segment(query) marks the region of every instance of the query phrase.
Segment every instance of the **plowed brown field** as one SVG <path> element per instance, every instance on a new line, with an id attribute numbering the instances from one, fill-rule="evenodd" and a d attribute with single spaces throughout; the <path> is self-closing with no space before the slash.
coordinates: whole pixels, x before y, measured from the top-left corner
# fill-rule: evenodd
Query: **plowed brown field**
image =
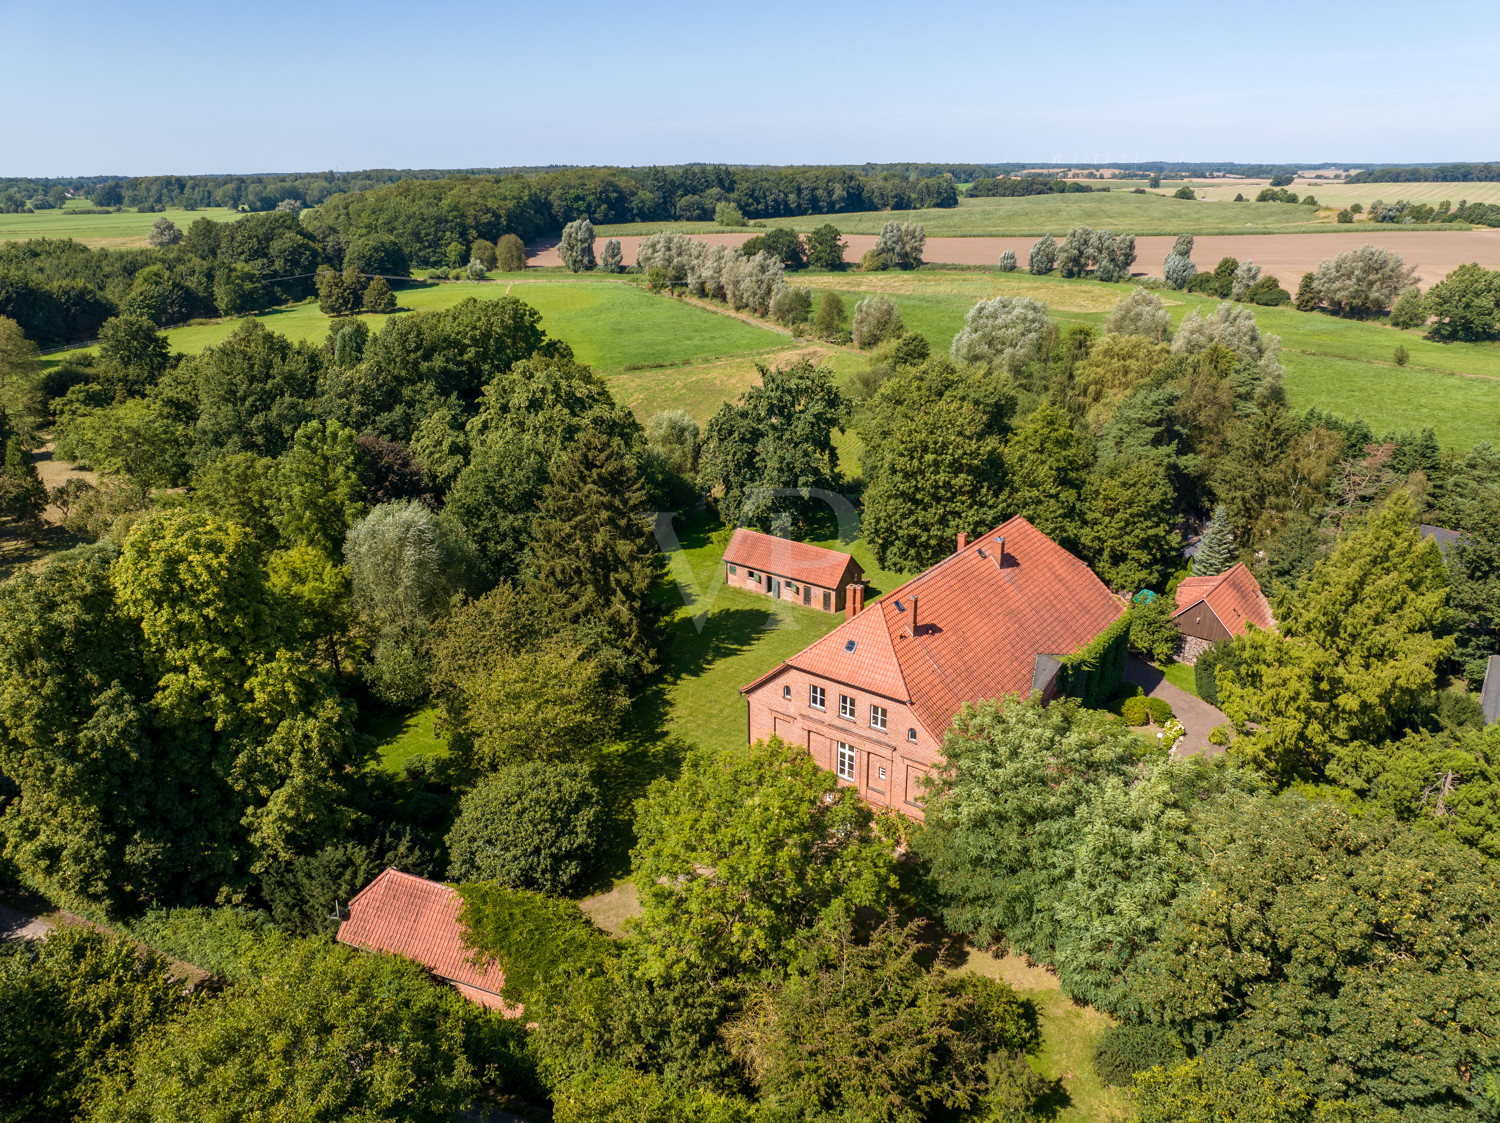
<path id="1" fill-rule="evenodd" d="M 1192 257 L 1201 269 L 1211 269 L 1223 256 L 1251 259 L 1293 292 L 1301 275 L 1316 268 L 1320 261 L 1368 242 L 1382 246 L 1400 254 L 1421 276 L 1423 289 L 1432 286 L 1458 265 L 1473 261 L 1492 269 L 1500 269 L 1500 230 L 1487 230 L 1384 233 L 1366 228 L 1359 231 L 1285 235 L 1198 236 Z M 995 266 L 1003 250 L 1014 250 L 1023 270 L 1034 239 L 1011 237 L 970 237 L 966 238 L 927 238 L 924 258 L 931 263 Z M 1160 275 L 1161 263 L 1173 245 L 1172 237 L 1138 237 L 1135 273 Z M 528 246 L 528 263 L 534 266 L 560 266 L 555 239 Z M 877 240 L 872 235 L 847 235 L 847 259 L 855 263 Z M 737 246 L 753 235 L 745 233 L 689 235 L 698 241 Z M 641 237 L 621 237 L 623 260 L 633 263 Z"/>

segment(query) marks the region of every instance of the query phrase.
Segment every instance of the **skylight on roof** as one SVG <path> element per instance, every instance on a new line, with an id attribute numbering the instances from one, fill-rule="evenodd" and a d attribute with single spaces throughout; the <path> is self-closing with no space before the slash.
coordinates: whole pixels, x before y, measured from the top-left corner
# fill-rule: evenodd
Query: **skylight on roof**
<path id="1" fill-rule="evenodd" d="M 906 606 L 898 599 L 894 601 L 894 605 L 898 612 L 906 612 Z"/>
<path id="2" fill-rule="evenodd" d="M 857 644 L 855 640 L 851 639 L 845 642 L 844 649 L 846 653 L 854 653 L 856 649 Z"/>

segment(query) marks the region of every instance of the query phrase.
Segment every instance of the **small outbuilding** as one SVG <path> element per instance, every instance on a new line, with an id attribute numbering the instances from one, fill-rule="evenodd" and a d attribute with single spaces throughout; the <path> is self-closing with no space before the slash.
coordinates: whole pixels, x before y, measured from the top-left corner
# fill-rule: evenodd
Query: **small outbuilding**
<path id="1" fill-rule="evenodd" d="M 1191 664 L 1216 641 L 1243 635 L 1250 625 L 1262 630 L 1274 630 L 1275 624 L 1269 603 L 1253 575 L 1242 562 L 1220 574 L 1212 576 L 1190 576 L 1180 583 L 1175 592 L 1177 611 L 1173 619 L 1184 637 L 1177 658 L 1179 662 Z"/>
<path id="2" fill-rule="evenodd" d="M 518 1014 L 520 1008 L 507 1003 L 500 997 L 505 977 L 493 959 L 476 964 L 473 952 L 463 943 L 463 928 L 459 920 L 463 900 L 450 886 L 387 868 L 351 900 L 336 936 L 337 941 L 364 950 L 400 955 L 423 965 L 435 976 L 453 986 L 461 995 L 487 1008 L 503 1010 L 509 1017 Z"/>
<path id="3" fill-rule="evenodd" d="M 845 611 L 847 586 L 863 583 L 863 567 L 848 554 L 738 527 L 724 553 L 726 582 L 731 586 L 831 613 Z"/>

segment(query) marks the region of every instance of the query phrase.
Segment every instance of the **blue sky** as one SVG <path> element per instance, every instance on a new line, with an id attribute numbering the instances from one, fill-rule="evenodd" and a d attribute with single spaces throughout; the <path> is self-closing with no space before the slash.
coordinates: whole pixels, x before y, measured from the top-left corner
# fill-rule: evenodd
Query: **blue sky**
<path id="1" fill-rule="evenodd" d="M 0 0 L 0 175 L 140 174 L 573 164 L 1060 160 L 1420 161 L 1500 159 L 1500 31 L 1491 3 L 1091 3 L 867 3 L 655 4 L 367 3 L 39 3 Z"/>

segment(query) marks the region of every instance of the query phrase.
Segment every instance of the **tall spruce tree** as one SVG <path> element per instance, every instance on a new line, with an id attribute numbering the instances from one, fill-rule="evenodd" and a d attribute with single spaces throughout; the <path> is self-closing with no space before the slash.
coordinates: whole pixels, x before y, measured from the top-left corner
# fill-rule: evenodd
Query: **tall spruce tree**
<path id="1" fill-rule="evenodd" d="M 1192 576 L 1213 576 L 1223 573 L 1234 565 L 1236 556 L 1232 530 L 1230 526 L 1227 511 L 1223 504 L 1219 504 L 1204 534 L 1197 553 L 1192 562 Z"/>
<path id="2" fill-rule="evenodd" d="M 544 489 L 530 550 L 527 586 L 541 609 L 555 625 L 599 634 L 601 642 L 617 651 L 636 676 L 643 677 L 659 667 L 659 626 L 662 610 L 651 594 L 662 569 L 662 559 L 646 516 L 647 497 L 638 474 L 607 439 L 590 429 L 583 431 Z"/>

